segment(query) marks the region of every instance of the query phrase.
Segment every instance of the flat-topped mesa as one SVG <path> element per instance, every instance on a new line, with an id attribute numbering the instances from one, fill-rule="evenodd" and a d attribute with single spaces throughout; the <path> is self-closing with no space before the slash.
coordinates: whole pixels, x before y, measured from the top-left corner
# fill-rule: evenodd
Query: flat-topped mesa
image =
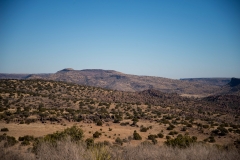
<path id="1" fill-rule="evenodd" d="M 114 70 L 110 70 L 98 69 L 84 69 L 79 71 L 90 72 L 100 72 L 113 73 L 113 72 L 118 73 L 122 73 Z"/>
<path id="2" fill-rule="evenodd" d="M 230 86 L 232 87 L 236 86 L 240 84 L 240 79 L 238 78 L 232 78 L 230 82 L 229 83 Z"/>
<path id="3" fill-rule="evenodd" d="M 62 70 L 59 71 L 74 71 L 74 69 L 70 68 L 66 68 Z"/>

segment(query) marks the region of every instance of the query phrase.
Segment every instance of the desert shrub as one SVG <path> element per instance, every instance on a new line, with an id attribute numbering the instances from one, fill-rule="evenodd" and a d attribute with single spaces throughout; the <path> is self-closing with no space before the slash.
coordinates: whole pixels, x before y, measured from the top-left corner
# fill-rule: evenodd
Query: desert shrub
<path id="1" fill-rule="evenodd" d="M 151 135 L 153 134 L 149 135 L 148 134 L 148 139 L 151 140 L 159 137 L 156 135 Z"/>
<path id="2" fill-rule="evenodd" d="M 202 160 L 209 159 L 213 160 L 222 159 L 230 159 L 234 160 L 235 159 L 239 159 L 239 154 L 236 150 L 232 151 L 227 151 L 225 150 L 221 152 L 219 149 L 213 146 L 207 146 L 199 144 L 200 145 L 195 144 L 197 145 L 192 145 L 189 147 L 185 149 L 175 147 L 175 148 L 165 146 L 149 145 L 142 145 L 135 147 L 126 147 L 123 151 L 121 155 L 121 158 L 117 158 L 113 157 L 116 159 L 137 160 L 147 160 L 145 159 L 152 160 L 171 160 L 187 160 L 185 159 L 191 160 L 195 159 Z"/>
<path id="3" fill-rule="evenodd" d="M 122 145 L 123 143 L 123 142 L 118 136 L 115 140 L 116 143 Z"/>
<path id="4" fill-rule="evenodd" d="M 179 133 L 176 131 L 172 131 L 168 133 L 170 134 L 168 135 L 174 135 Z"/>
<path id="5" fill-rule="evenodd" d="M 131 120 L 134 122 L 130 125 L 136 125 L 138 121 L 139 121 L 137 117 L 135 117 Z"/>
<path id="6" fill-rule="evenodd" d="M 165 136 L 161 133 L 159 133 L 157 134 L 158 138 L 163 138 Z"/>
<path id="7" fill-rule="evenodd" d="M 88 148 L 94 145 L 94 139 L 92 138 L 87 138 L 85 141 Z"/>
<path id="8" fill-rule="evenodd" d="M 33 160 L 37 159 L 35 158 L 36 156 L 29 150 L 23 152 L 23 150 L 16 147 L 6 147 L 5 148 L 4 143 L 0 143 L 0 159 L 3 160 Z"/>
<path id="9" fill-rule="evenodd" d="M 228 131 L 231 132 L 234 130 L 232 128 L 228 128 Z"/>
<path id="10" fill-rule="evenodd" d="M 187 127 L 185 126 L 180 130 L 182 131 L 186 131 L 187 129 Z"/>
<path id="11" fill-rule="evenodd" d="M 146 131 L 150 128 L 145 127 L 141 127 L 140 130 L 140 132 L 148 132 Z"/>
<path id="12" fill-rule="evenodd" d="M 221 127 L 229 127 L 229 124 L 228 123 L 224 123 L 219 126 Z"/>
<path id="13" fill-rule="evenodd" d="M 136 131 L 136 129 L 133 134 L 133 139 L 136 140 L 142 140 L 142 138 Z"/>
<path id="14" fill-rule="evenodd" d="M 101 133 L 97 131 L 93 134 L 93 138 L 99 138 L 101 135 Z"/>
<path id="15" fill-rule="evenodd" d="M 230 124 L 230 128 L 231 127 L 234 129 L 238 129 L 238 125 L 232 124 Z"/>
<path id="16" fill-rule="evenodd" d="M 7 128 L 1 128 L 1 132 L 6 132 L 10 130 Z"/>
<path id="17" fill-rule="evenodd" d="M 113 122 L 114 123 L 120 123 L 121 119 L 115 118 Z"/>
<path id="18" fill-rule="evenodd" d="M 34 137 L 33 136 L 25 135 L 27 136 L 19 137 L 18 140 L 21 141 L 33 141 L 34 139 Z"/>
<path id="19" fill-rule="evenodd" d="M 167 126 L 167 130 L 172 130 L 176 127 L 174 125 L 170 124 L 168 128 Z"/>
<path id="20" fill-rule="evenodd" d="M 222 127 L 218 127 L 218 128 L 212 131 L 212 133 L 220 136 L 224 136 L 228 134 L 228 130 L 226 128 Z"/>
<path id="21" fill-rule="evenodd" d="M 168 119 L 163 118 L 160 120 L 160 123 L 167 124 L 171 123 L 167 120 Z"/>
<path id="22" fill-rule="evenodd" d="M 209 128 L 209 125 L 202 125 L 202 127 L 206 129 L 207 128 Z"/>
<path id="23" fill-rule="evenodd" d="M 112 144 L 108 141 L 106 140 L 102 143 L 106 146 L 110 146 Z"/>
<path id="24" fill-rule="evenodd" d="M 238 129 L 237 129 L 233 131 L 235 132 L 233 133 L 237 133 L 240 134 L 240 130 Z"/>
<path id="25" fill-rule="evenodd" d="M 0 106 L 0 112 L 2 112 L 6 109 L 4 107 Z"/>
<path id="26" fill-rule="evenodd" d="M 216 142 L 215 138 L 212 136 L 210 136 L 208 140 L 209 143 L 213 143 Z"/>
<path id="27" fill-rule="evenodd" d="M 176 138 L 172 139 L 169 139 L 164 143 L 168 146 L 183 148 L 189 147 L 190 145 L 196 142 L 196 138 L 194 137 L 195 138 L 185 135 L 184 136 L 180 134 L 180 136 L 179 134 Z"/>
<path id="28" fill-rule="evenodd" d="M 19 125 L 20 124 L 24 124 L 24 121 L 20 121 Z"/>
<path id="29" fill-rule="evenodd" d="M 27 119 L 25 120 L 26 124 L 28 124 L 32 123 L 36 121 L 35 119 Z"/>
<path id="30" fill-rule="evenodd" d="M 221 149 L 211 145 L 207 145 L 201 144 L 191 145 L 185 149 L 180 148 L 176 147 L 172 147 L 152 145 L 149 141 L 144 141 L 142 144 L 144 145 L 134 146 L 130 146 L 122 147 L 116 146 L 111 148 L 107 146 L 102 145 L 98 145 L 88 148 L 87 148 L 85 144 L 79 143 L 75 143 L 69 140 L 65 140 L 63 141 L 59 141 L 56 146 L 50 145 L 46 142 L 40 145 L 36 153 L 37 159 L 66 160 L 64 159 L 73 160 L 78 160 L 76 159 L 85 160 L 145 160 L 168 159 L 175 160 L 179 160 L 194 159 L 203 160 L 207 159 L 216 160 L 222 159 L 233 160 L 240 159 L 240 153 L 235 149 L 228 150 L 226 149 Z M 16 155 L 16 149 L 6 150 L 6 149 L 2 152 L 0 152 L 0 160 L 21 159 L 27 159 L 25 160 L 36 159 L 33 154 L 31 158 L 31 154 L 32 153 L 27 153 L 30 157 L 20 157 L 19 151 Z"/>
<path id="31" fill-rule="evenodd" d="M 141 145 L 146 145 L 144 146 L 152 145 L 152 143 L 148 141 L 145 141 L 141 142 Z"/>
<path id="32" fill-rule="evenodd" d="M 4 146 L 5 147 L 9 147 L 15 145 L 18 141 L 14 138 L 16 137 L 8 136 L 5 134 L 4 135 L 0 135 L 0 142 L 3 141 L 5 141 Z"/>
<path id="33" fill-rule="evenodd" d="M 111 159 L 111 154 L 110 150 L 107 146 L 103 145 L 94 145 L 96 146 L 92 147 L 87 151 L 90 156 L 89 156 L 89 159 L 98 160 L 111 160 L 112 158 Z M 84 159 L 88 159 L 88 158 L 84 158 Z"/>
<path id="34" fill-rule="evenodd" d="M 35 142 L 38 143 L 40 141 L 50 142 L 51 143 L 55 143 L 60 140 L 65 139 L 65 138 L 70 137 L 71 141 L 78 141 L 82 139 L 83 137 L 83 130 L 79 128 L 78 128 L 75 126 L 70 127 L 72 128 L 68 128 L 61 132 L 58 132 L 58 131 L 52 134 L 49 134 L 44 137 L 41 139 L 36 140 Z"/>
<path id="35" fill-rule="evenodd" d="M 129 122 L 124 122 L 120 123 L 121 126 L 125 126 L 129 125 Z"/>
<path id="36" fill-rule="evenodd" d="M 98 120 L 96 124 L 98 126 L 102 126 L 102 124 L 103 124 L 101 120 Z"/>
<path id="37" fill-rule="evenodd" d="M 155 138 L 151 140 L 154 145 L 157 144 L 157 140 Z"/>
<path id="38" fill-rule="evenodd" d="M 25 145 L 30 145 L 30 142 L 26 140 L 25 140 L 21 142 L 21 145 L 27 146 Z"/>
<path id="39" fill-rule="evenodd" d="M 234 144 L 236 148 L 239 148 L 240 144 L 240 139 L 238 139 L 234 141 Z"/>
<path id="40" fill-rule="evenodd" d="M 91 159 L 90 154 L 90 152 L 88 152 L 87 146 L 81 143 L 80 144 L 73 142 L 68 138 L 66 138 L 66 139 L 58 141 L 57 141 L 56 145 L 51 145 L 51 143 L 45 142 L 40 143 L 36 148 L 35 153 L 37 155 L 37 159 L 42 159 L 48 160 L 46 159 L 59 160 L 64 160 L 66 159 L 71 160 L 80 159 L 84 160 L 87 159 Z"/>
<path id="41" fill-rule="evenodd" d="M 83 102 L 79 102 L 79 109 L 82 109 L 83 106 L 85 106 L 85 103 Z"/>
<path id="42" fill-rule="evenodd" d="M 157 142 L 156 138 L 158 138 L 158 136 L 156 135 L 150 135 L 149 134 L 148 139 L 152 141 L 153 144 L 156 144 Z"/>

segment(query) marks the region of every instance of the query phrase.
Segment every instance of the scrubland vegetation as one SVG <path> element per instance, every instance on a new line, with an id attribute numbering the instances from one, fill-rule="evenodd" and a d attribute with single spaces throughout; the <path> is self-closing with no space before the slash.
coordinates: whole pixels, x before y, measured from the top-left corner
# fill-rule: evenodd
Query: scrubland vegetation
<path id="1" fill-rule="evenodd" d="M 104 89 L 95 87 L 83 86 L 69 83 L 39 80 L 0 80 L 0 133 L 1 155 L 0 159 L 221 159 L 239 159 L 240 131 L 240 101 L 239 97 L 235 95 L 217 96 L 212 96 L 200 99 L 198 98 L 187 98 L 171 93 L 166 94 L 155 90 L 148 90 L 140 92 L 124 92 Z"/>
<path id="2" fill-rule="evenodd" d="M 220 146 L 212 146 L 202 143 L 197 143 L 196 137 L 192 137 L 179 135 L 174 139 L 167 140 L 164 146 L 159 146 L 149 143 L 144 142 L 140 145 L 136 146 L 129 146 L 122 147 L 117 137 L 115 145 L 106 141 L 102 142 L 94 143 L 94 139 L 88 138 L 84 143 L 83 138 L 84 137 L 83 132 L 80 128 L 74 126 L 63 131 L 50 134 L 40 138 L 27 137 L 27 136 L 19 138 L 20 141 L 26 141 L 31 142 L 33 147 L 31 147 L 24 151 L 21 150 L 21 146 L 25 146 L 22 143 L 19 149 L 13 149 L 13 144 L 9 145 L 9 140 L 3 138 L 1 139 L 0 154 L 0 159 L 30 159 L 28 160 L 37 159 L 44 159 L 63 160 L 67 159 L 72 160 L 78 159 L 89 160 L 109 160 L 113 159 L 126 160 L 163 159 L 179 159 L 177 160 L 194 159 L 200 160 L 207 159 L 240 159 L 240 154 L 238 150 L 232 146 L 232 148 Z"/>

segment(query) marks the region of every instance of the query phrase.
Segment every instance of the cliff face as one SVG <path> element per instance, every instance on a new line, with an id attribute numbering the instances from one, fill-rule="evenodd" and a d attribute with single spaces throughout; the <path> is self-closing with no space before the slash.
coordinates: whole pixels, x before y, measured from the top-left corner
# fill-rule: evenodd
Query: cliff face
<path id="1" fill-rule="evenodd" d="M 233 87 L 234 87 L 240 84 L 240 79 L 236 78 L 232 78 L 230 82 L 229 83 L 230 86 Z"/>

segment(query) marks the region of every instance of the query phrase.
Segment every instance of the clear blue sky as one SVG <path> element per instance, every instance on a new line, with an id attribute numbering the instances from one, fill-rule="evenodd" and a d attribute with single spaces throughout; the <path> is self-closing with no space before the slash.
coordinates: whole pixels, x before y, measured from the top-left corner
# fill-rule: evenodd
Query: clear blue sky
<path id="1" fill-rule="evenodd" d="M 116 0 L 26 0 L 0 0 L 0 73 L 53 73 L 64 68 L 73 68 L 77 70 L 86 69 L 108 69 L 130 74 L 156 76 L 178 79 L 178 78 L 201 77 L 240 77 L 240 1 L 222 0 Z"/>

